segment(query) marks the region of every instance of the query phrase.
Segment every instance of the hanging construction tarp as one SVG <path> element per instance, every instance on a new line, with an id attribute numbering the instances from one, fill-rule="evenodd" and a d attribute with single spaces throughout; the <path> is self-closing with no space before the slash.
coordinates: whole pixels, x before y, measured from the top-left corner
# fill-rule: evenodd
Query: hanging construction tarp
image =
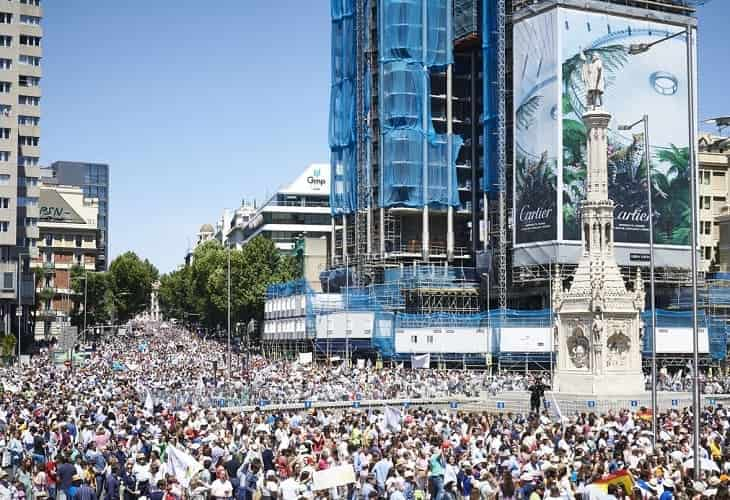
<path id="1" fill-rule="evenodd" d="M 459 150 L 463 142 L 460 137 L 436 134 L 432 124 L 430 106 L 431 68 L 443 67 L 453 62 L 451 35 L 452 0 L 380 0 L 380 107 L 382 161 L 380 206 L 417 208 L 426 205 L 441 207 L 459 205 L 457 178 L 455 165 Z"/>
<path id="2" fill-rule="evenodd" d="M 483 167 L 482 188 L 487 193 L 496 191 L 498 179 L 497 170 L 498 161 L 497 157 L 498 137 L 498 101 L 499 97 L 498 88 L 497 53 L 499 32 L 497 22 L 497 2 L 493 0 L 483 0 L 482 17 L 482 45 L 483 103 L 482 118 L 484 139 L 483 140 Z"/>
<path id="3" fill-rule="evenodd" d="M 356 68 L 356 54 L 355 0 L 331 0 L 331 80 L 330 103 L 329 138 L 331 170 L 330 197 L 330 207 L 333 215 L 350 214 L 356 209 L 357 194 L 356 121 L 356 90 L 355 86 Z"/>

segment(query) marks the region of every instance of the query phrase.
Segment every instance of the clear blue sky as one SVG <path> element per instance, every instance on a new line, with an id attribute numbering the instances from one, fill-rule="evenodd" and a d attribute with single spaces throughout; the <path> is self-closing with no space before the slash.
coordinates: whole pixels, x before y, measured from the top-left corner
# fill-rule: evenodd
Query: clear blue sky
<path id="1" fill-rule="evenodd" d="M 122 1 L 50 0 L 44 3 L 44 63 L 42 137 L 43 164 L 62 159 L 104 162 L 111 164 L 110 236 L 112 257 L 130 249 L 151 260 L 165 273 L 181 262 L 189 242 L 203 222 L 215 223 L 223 208 L 237 206 L 242 198 L 261 198 L 292 178 L 308 163 L 328 161 L 327 134 L 329 91 L 329 0 L 213 0 L 206 2 L 187 0 L 126 0 Z M 716 0 L 700 10 L 700 118 L 729 114 L 727 48 L 730 44 L 727 21 L 730 17 L 730 0 Z"/>

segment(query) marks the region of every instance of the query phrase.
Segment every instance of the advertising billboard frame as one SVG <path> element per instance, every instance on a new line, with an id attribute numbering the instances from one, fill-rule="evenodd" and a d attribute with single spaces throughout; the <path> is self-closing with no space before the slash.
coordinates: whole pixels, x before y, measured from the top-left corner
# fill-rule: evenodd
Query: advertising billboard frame
<path id="1" fill-rule="evenodd" d="M 515 98 L 513 117 L 515 128 L 513 144 L 513 164 L 515 171 L 511 188 L 513 192 L 512 211 L 512 266 L 516 268 L 526 266 L 560 264 L 576 264 L 581 256 L 581 240 L 566 239 L 563 200 L 563 190 L 565 185 L 564 172 L 563 114 L 564 98 L 562 85 L 558 85 L 558 123 L 554 123 L 554 133 L 558 142 L 559 155 L 557 169 L 557 191 L 555 203 L 558 208 L 556 238 L 527 241 L 520 236 L 520 213 L 518 209 L 518 142 L 519 137 L 517 112 L 521 97 L 519 75 L 522 68 L 517 60 L 521 53 L 517 43 L 519 30 L 523 23 L 533 22 L 544 16 L 554 16 L 557 20 L 556 44 L 552 48 L 559 60 L 557 80 L 563 82 L 564 37 L 561 29 L 566 16 L 577 13 L 581 15 L 615 16 L 630 26 L 640 23 L 649 26 L 649 35 L 652 30 L 651 26 L 662 26 L 655 32 L 663 34 L 667 32 L 675 33 L 691 26 L 696 30 L 696 19 L 669 13 L 660 13 L 647 19 L 646 10 L 593 1 L 555 0 L 536 5 L 534 9 L 524 9 L 514 18 L 515 46 L 513 61 L 515 79 L 513 87 Z M 649 253 L 648 242 L 632 242 L 620 241 L 622 227 L 618 227 L 615 248 L 616 261 L 622 266 L 649 267 Z M 660 268 L 689 269 L 690 265 L 689 241 L 685 244 L 673 244 L 655 243 L 655 265 Z M 679 73 L 679 85 L 685 92 L 685 97 L 678 96 L 678 100 L 686 105 L 686 83 L 691 76 L 696 82 L 697 74 L 688 75 L 685 65 L 683 71 Z M 687 123 L 687 110 L 677 108 L 680 117 Z M 654 137 L 656 132 L 651 132 L 652 150 L 658 149 Z M 679 147 L 689 147 L 689 131 L 686 130 L 687 139 Z M 656 175 L 657 167 L 652 160 L 652 175 Z M 607 104 L 608 112 L 612 111 L 611 100 Z M 642 111 L 637 106 L 636 113 L 638 119 Z M 648 228 L 638 230 L 645 232 L 648 240 Z M 685 43 L 686 38 L 680 37 L 681 42 Z"/>

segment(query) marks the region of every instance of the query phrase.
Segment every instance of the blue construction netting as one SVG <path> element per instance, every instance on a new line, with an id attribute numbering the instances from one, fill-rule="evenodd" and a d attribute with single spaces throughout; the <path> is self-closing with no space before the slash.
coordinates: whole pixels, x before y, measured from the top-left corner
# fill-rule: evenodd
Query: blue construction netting
<path id="1" fill-rule="evenodd" d="M 394 322 L 395 313 L 383 312 L 375 312 L 375 318 L 374 329 L 372 339 L 372 346 L 377 349 L 382 356 L 388 358 L 392 357 L 395 352 Z"/>
<path id="2" fill-rule="evenodd" d="M 268 299 L 287 297 L 298 295 L 310 294 L 314 293 L 313 291 L 305 279 L 300 279 L 283 283 L 268 285 L 266 293 Z"/>
<path id="3" fill-rule="evenodd" d="M 724 286 L 711 285 L 707 287 L 702 287 L 698 289 L 697 298 L 698 306 L 702 307 L 716 305 L 730 305 L 730 287 Z M 692 306 L 692 291 L 690 287 L 684 287 L 677 290 L 672 299 L 670 304 L 681 309 L 690 309 Z"/>
<path id="4" fill-rule="evenodd" d="M 380 91 L 379 107 L 382 139 L 381 186 L 379 204 L 384 207 L 422 207 L 426 205 L 435 207 L 458 206 L 459 202 L 456 168 L 456 159 L 463 140 L 452 135 L 435 133 L 430 112 L 431 87 L 430 82 L 432 68 L 441 68 L 453 62 L 452 43 L 452 0 L 380 0 L 380 41 L 379 45 Z"/>
<path id="5" fill-rule="evenodd" d="M 395 319 L 395 328 L 445 328 L 468 327 L 478 328 L 487 327 L 489 320 L 489 313 L 464 314 L 444 313 L 416 314 L 397 313 Z"/>
<path id="6" fill-rule="evenodd" d="M 697 319 L 699 328 L 706 328 L 709 342 L 709 353 L 712 359 L 717 360 L 725 359 L 727 348 L 727 326 L 724 320 L 709 316 L 703 311 L 698 311 L 698 315 Z M 692 328 L 692 311 L 679 311 L 657 310 L 656 315 L 657 328 Z M 653 334 L 652 325 L 651 310 L 644 312 L 642 318 L 644 322 L 645 332 L 643 340 L 642 351 L 644 355 L 651 355 Z"/>
<path id="7" fill-rule="evenodd" d="M 483 135 L 483 166 L 482 187 L 486 193 L 496 192 L 499 179 L 497 173 L 498 162 L 497 157 L 498 135 L 498 105 L 499 97 L 498 88 L 497 53 L 499 32 L 497 22 L 497 0 L 483 0 L 482 17 L 482 43 L 483 65 L 482 69 L 483 79 L 483 108 L 482 113 Z"/>
<path id="8" fill-rule="evenodd" d="M 330 207 L 333 215 L 352 213 L 356 208 L 357 199 L 356 112 L 355 80 L 356 74 L 356 47 L 355 0 L 331 0 L 331 77 L 329 137 L 331 172 L 330 199 Z"/>

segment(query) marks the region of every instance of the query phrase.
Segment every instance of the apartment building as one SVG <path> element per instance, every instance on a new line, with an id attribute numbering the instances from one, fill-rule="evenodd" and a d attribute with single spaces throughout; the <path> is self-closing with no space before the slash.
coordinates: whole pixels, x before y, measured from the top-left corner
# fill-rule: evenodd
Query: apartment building
<path id="1" fill-rule="evenodd" d="M 46 339 L 57 335 L 62 325 L 67 322 L 76 302 L 82 299 L 72 291 L 71 273 L 74 266 L 89 272 L 98 270 L 98 262 L 103 255 L 98 245 L 98 223 L 99 205 L 96 199 L 86 197 L 82 188 L 74 186 L 42 186 L 40 190 L 39 254 L 32 264 L 33 269 L 40 269 L 35 287 L 38 297 L 35 330 L 35 339 Z"/>
<path id="2" fill-rule="evenodd" d="M 727 272 L 729 261 L 728 249 L 723 247 L 721 232 L 727 233 L 728 224 L 730 220 L 730 206 L 727 202 L 730 198 L 730 138 L 716 136 L 709 134 L 703 134 L 699 140 L 698 155 L 699 165 L 698 180 L 698 209 L 700 257 L 700 270 L 705 271 L 720 271 Z"/>
<path id="3" fill-rule="evenodd" d="M 108 265 L 109 231 L 109 164 L 69 161 L 57 161 L 52 163 L 50 167 L 42 169 L 42 181 L 44 185 L 76 186 L 82 189 L 85 197 L 97 200 L 99 208 L 98 221 L 98 232 L 97 241 L 100 253 L 97 262 L 99 271 L 105 271 Z"/>
<path id="4" fill-rule="evenodd" d="M 28 271 L 28 260 L 36 255 L 36 242 L 38 238 L 39 196 L 40 121 L 42 40 L 42 11 L 39 0 L 14 0 L 0 3 L 0 278 L 0 333 L 14 331 L 19 327 L 25 333 L 28 317 L 26 308 L 22 309 L 22 322 L 15 321 L 19 290 L 25 289 L 22 304 L 30 306 L 34 300 L 32 275 Z M 20 259 L 22 266 L 22 280 L 18 280 Z M 26 287 L 19 286 L 19 282 L 30 284 Z"/>

